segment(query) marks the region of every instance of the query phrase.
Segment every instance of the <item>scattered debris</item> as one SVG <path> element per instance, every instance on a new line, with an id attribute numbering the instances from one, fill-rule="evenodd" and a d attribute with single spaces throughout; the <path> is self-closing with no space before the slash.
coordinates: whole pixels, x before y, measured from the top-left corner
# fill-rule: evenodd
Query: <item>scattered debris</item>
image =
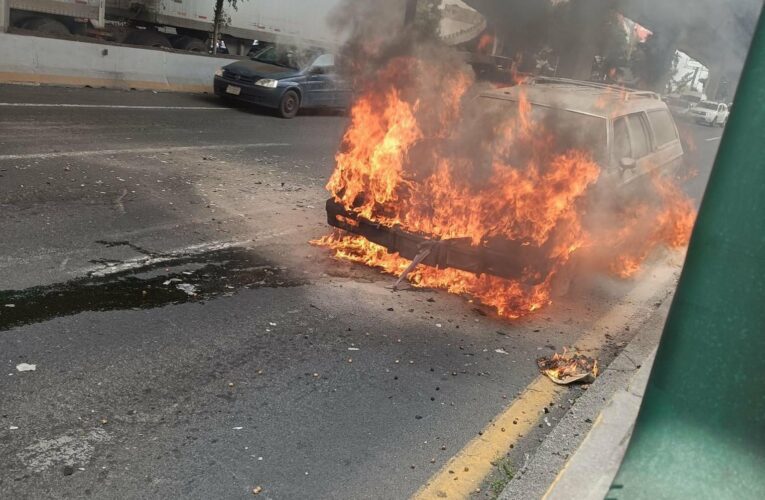
<path id="1" fill-rule="evenodd" d="M 571 354 L 565 348 L 563 354 L 554 353 L 552 356 L 539 358 L 537 364 L 541 372 L 549 378 L 555 383 L 561 385 L 567 385 L 578 382 L 584 384 L 592 383 L 599 374 L 598 364 L 596 359 L 576 353 Z"/>
<path id="2" fill-rule="evenodd" d="M 10 427 L 9 425 L 9 430 L 18 430 L 19 428 L 20 427 L 11 425 Z"/>
<path id="3" fill-rule="evenodd" d="M 34 371 L 36 370 L 36 364 L 21 363 L 17 365 L 16 366 L 17 371 L 21 372 Z"/>
<path id="4" fill-rule="evenodd" d="M 348 350 L 351 351 L 359 351 L 360 349 L 356 347 L 349 347 Z"/>
<path id="5" fill-rule="evenodd" d="M 236 430 L 241 430 L 244 428 L 240 426 L 236 426 L 238 427 L 234 427 L 231 429 Z"/>
<path id="6" fill-rule="evenodd" d="M 508 352 L 503 349 L 499 348 L 500 349 L 495 349 L 495 351 L 493 352 L 500 354 L 505 354 L 505 355 L 509 354 Z"/>
<path id="7" fill-rule="evenodd" d="M 196 286 L 191 284 L 183 283 L 176 285 L 176 288 L 184 292 L 188 295 L 191 296 L 196 296 L 198 290 Z"/>
<path id="8" fill-rule="evenodd" d="M 15 308 L 15 304 L 9 303 L 10 304 L 5 304 L 4 307 L 11 308 Z"/>
<path id="9" fill-rule="evenodd" d="M 252 489 L 252 494 L 255 495 L 259 495 L 261 492 L 262 494 L 263 489 L 261 486 L 257 486 Z"/>
<path id="10" fill-rule="evenodd" d="M 177 278 L 173 278 L 163 282 L 163 285 L 166 286 L 171 284 L 175 282 L 181 282 L 182 280 Z"/>

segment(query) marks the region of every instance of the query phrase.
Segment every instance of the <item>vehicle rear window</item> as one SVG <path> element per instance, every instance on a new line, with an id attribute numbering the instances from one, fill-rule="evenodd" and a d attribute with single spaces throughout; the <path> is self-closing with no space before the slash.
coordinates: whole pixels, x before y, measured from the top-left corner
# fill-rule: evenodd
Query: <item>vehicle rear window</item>
<path id="1" fill-rule="evenodd" d="M 648 117 L 654 132 L 656 142 L 658 147 L 665 145 L 677 139 L 678 138 L 676 129 L 673 121 L 668 111 L 664 110 L 657 110 L 648 112 Z"/>
<path id="2" fill-rule="evenodd" d="M 628 131 L 626 117 L 618 118 L 614 123 L 614 135 L 612 155 L 612 162 L 618 165 L 623 158 L 633 158 Z"/>
<path id="3" fill-rule="evenodd" d="M 651 153 L 649 133 L 640 114 L 632 114 L 627 117 L 631 140 L 633 157 L 637 159 L 641 158 Z"/>

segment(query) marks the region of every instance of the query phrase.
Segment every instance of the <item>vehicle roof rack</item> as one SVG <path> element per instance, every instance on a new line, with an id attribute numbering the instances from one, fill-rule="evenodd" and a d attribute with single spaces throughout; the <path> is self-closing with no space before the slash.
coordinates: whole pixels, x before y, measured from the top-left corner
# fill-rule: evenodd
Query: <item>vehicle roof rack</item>
<path id="1" fill-rule="evenodd" d="M 538 84 L 563 84 L 587 88 L 618 91 L 619 92 L 625 94 L 625 98 L 634 97 L 642 97 L 652 99 L 660 100 L 660 96 L 656 92 L 637 90 L 631 89 L 615 85 L 585 81 L 554 77 L 534 77 L 526 83 L 531 85 Z"/>

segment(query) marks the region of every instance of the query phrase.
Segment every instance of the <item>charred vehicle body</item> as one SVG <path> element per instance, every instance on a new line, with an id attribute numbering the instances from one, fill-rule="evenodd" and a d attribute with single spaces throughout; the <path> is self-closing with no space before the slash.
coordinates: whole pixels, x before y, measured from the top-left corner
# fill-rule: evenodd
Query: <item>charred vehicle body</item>
<path id="1" fill-rule="evenodd" d="M 537 78 L 517 86 L 483 92 L 474 102 L 475 106 L 487 107 L 499 114 L 517 114 L 520 107 L 526 107 L 530 118 L 549 121 L 567 129 L 568 140 L 587 148 L 602 170 L 598 182 L 599 188 L 626 191 L 657 174 L 671 173 L 682 164 L 684 154 L 676 126 L 666 104 L 653 92 L 634 91 L 608 85 L 553 78 Z M 362 216 L 354 205 L 348 206 L 335 196 L 326 202 L 327 220 L 330 225 L 364 238 L 414 262 L 404 274 L 420 263 L 437 268 L 451 268 L 478 274 L 487 274 L 507 279 L 522 279 L 528 284 L 542 282 L 549 275 L 554 262 L 547 258 L 554 251 L 555 239 L 550 237 L 542 246 L 523 240 L 514 241 L 503 237 L 488 239 L 477 245 L 469 238 L 440 239 L 431 234 L 408 231 L 397 225 L 386 225 Z"/>

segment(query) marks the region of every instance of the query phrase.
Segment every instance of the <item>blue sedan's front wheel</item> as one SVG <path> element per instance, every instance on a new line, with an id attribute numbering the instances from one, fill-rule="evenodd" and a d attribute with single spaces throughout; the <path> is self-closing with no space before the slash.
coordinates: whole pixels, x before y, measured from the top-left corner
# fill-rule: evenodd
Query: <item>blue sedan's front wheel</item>
<path id="1" fill-rule="evenodd" d="M 300 106 L 300 98 L 296 91 L 292 90 L 287 90 L 282 97 L 279 107 L 280 116 L 284 118 L 292 118 L 296 116 Z"/>

